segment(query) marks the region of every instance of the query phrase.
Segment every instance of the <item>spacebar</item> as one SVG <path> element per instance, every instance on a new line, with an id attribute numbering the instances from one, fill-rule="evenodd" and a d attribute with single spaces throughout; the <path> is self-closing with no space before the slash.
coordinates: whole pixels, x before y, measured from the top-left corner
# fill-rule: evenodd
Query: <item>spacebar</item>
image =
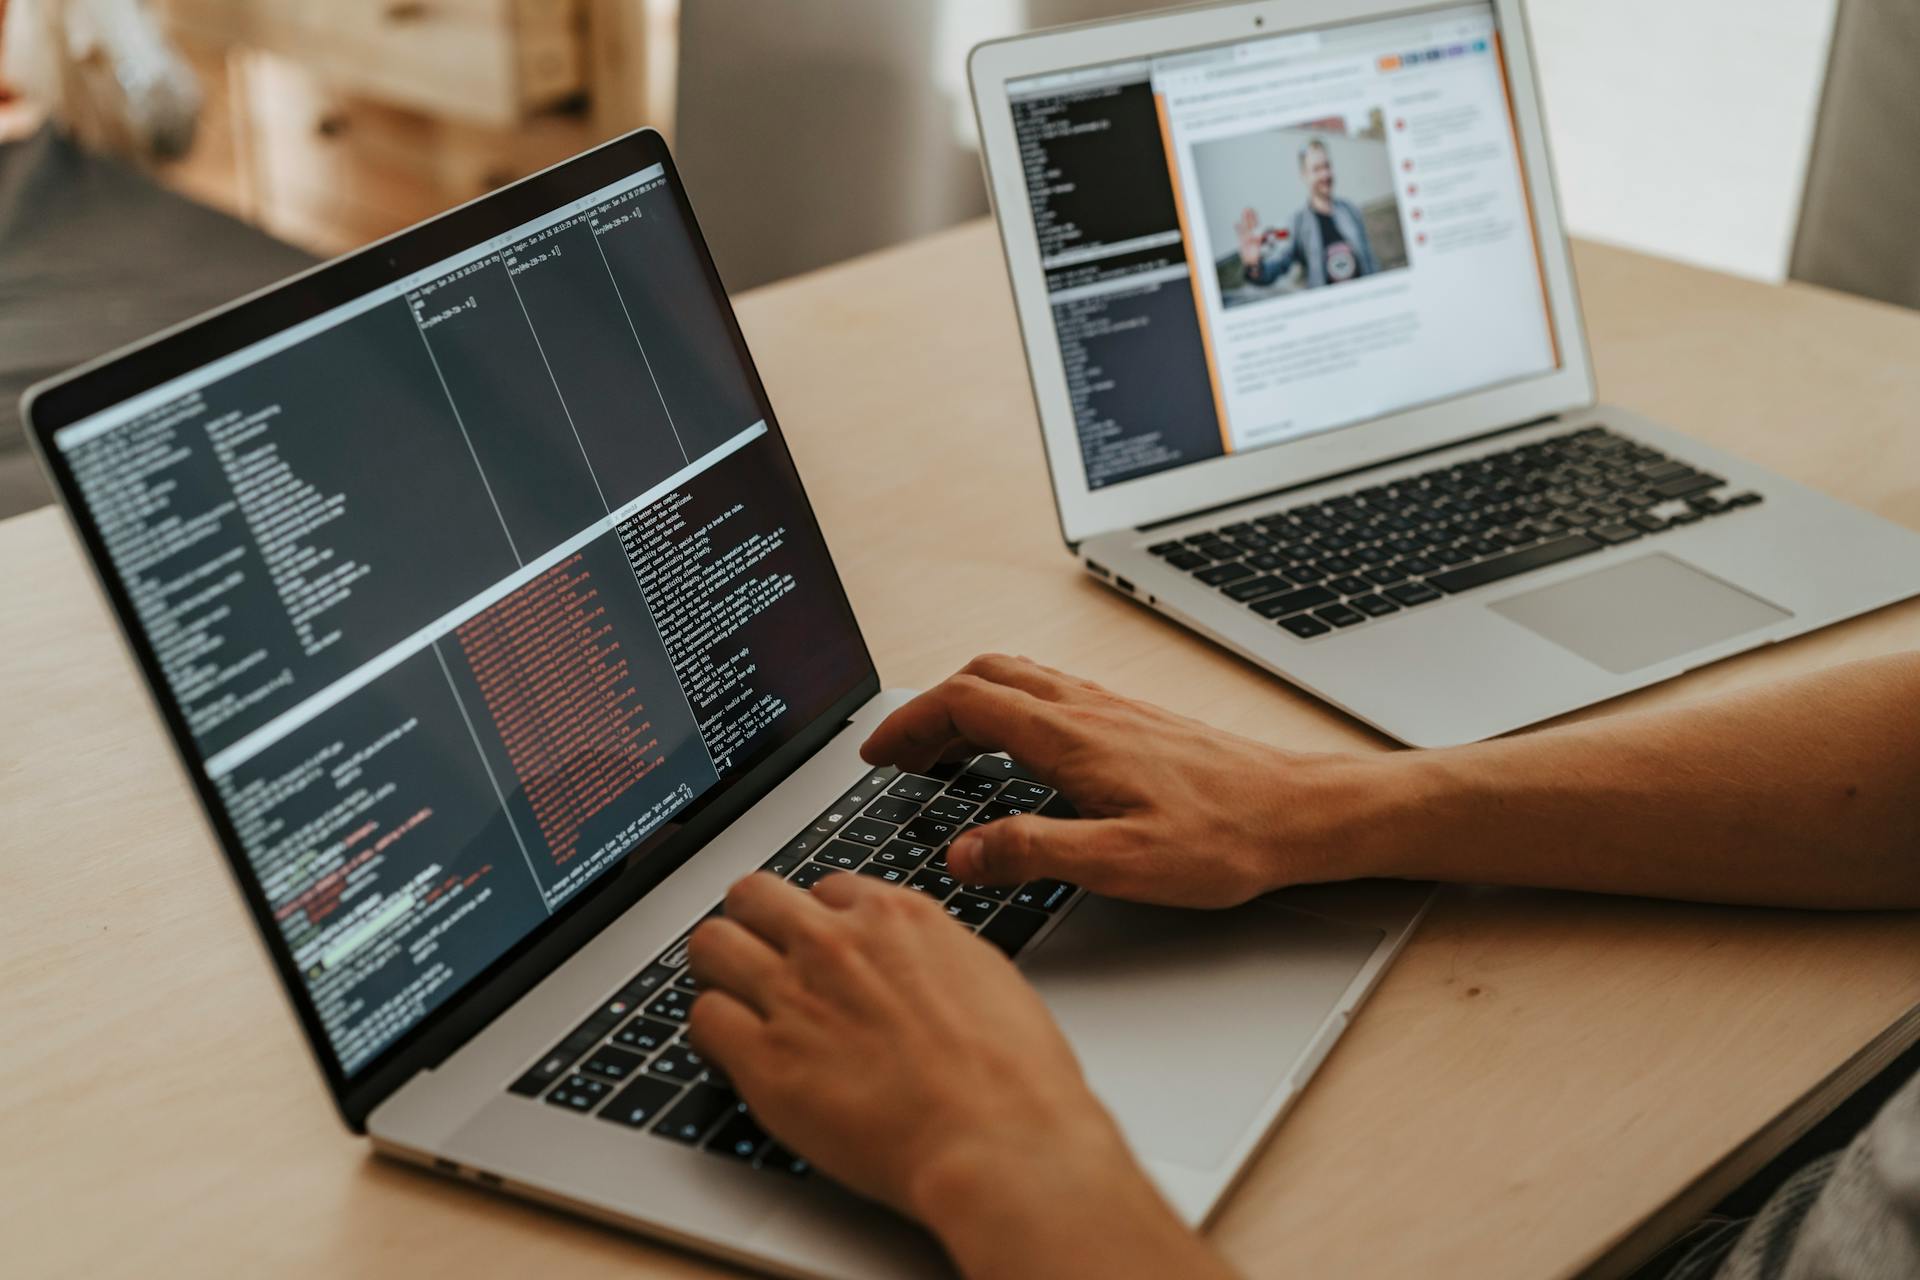
<path id="1" fill-rule="evenodd" d="M 1449 593 L 1461 592 L 1601 549 L 1602 544 L 1583 535 L 1569 536 L 1516 551 L 1488 560 L 1428 576 L 1426 582 Z"/>

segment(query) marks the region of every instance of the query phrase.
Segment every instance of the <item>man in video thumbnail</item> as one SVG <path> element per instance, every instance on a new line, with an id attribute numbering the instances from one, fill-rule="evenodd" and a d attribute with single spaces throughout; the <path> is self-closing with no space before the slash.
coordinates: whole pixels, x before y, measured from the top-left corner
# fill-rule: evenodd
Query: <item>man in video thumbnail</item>
<path id="1" fill-rule="evenodd" d="M 1247 208 L 1236 225 L 1244 274 L 1251 284 L 1269 284 L 1290 274 L 1297 262 L 1304 264 L 1306 288 L 1340 283 L 1377 272 L 1378 268 L 1359 208 L 1333 195 L 1334 171 L 1326 145 L 1312 138 L 1299 149 L 1299 167 L 1309 193 L 1308 202 L 1294 213 L 1289 230 L 1264 227 L 1255 209 Z"/>

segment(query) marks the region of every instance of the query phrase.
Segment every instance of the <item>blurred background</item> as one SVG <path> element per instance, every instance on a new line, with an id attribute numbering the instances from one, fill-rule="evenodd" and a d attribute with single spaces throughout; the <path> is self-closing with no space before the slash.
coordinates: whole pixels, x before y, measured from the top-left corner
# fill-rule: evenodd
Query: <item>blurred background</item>
<path id="1" fill-rule="evenodd" d="M 669 135 L 729 288 L 748 289 L 980 216 L 987 211 L 965 82 L 964 53 L 976 41 L 1020 30 L 1159 7 L 1134 0 L 0 0 L 0 517 L 46 498 L 20 447 L 14 399 L 27 382 L 284 273 L 306 259 L 348 250 L 643 123 Z M 1802 278 L 1909 305 L 1920 303 L 1920 92 L 1920 5 L 1910 0 L 1533 0 L 1528 6 L 1566 216 L 1573 233 L 1767 281 Z M 49 297 L 99 291 L 100 307 L 50 309 Z M 132 297 L 139 270 L 177 276 Z M 45 129 L 48 112 L 63 114 L 73 145 Z"/>

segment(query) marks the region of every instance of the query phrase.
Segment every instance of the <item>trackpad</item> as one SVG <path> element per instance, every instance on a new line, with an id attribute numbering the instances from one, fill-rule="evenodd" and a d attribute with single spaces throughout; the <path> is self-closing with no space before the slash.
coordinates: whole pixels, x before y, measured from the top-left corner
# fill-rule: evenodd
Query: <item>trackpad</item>
<path id="1" fill-rule="evenodd" d="M 1790 618 L 1790 613 L 1662 552 L 1489 604 L 1490 609 L 1611 672 L 1622 675 Z"/>
<path id="2" fill-rule="evenodd" d="M 1020 963 L 1072 1041 L 1095 1091 L 1113 1112 L 1137 1152 L 1197 1170 L 1213 1170 L 1227 1158 L 1260 1109 L 1298 1064 L 1384 936 L 1378 929 L 1324 919 L 1262 900 L 1225 912 L 1171 910 L 1095 898 L 1083 902 L 1055 933 Z"/>

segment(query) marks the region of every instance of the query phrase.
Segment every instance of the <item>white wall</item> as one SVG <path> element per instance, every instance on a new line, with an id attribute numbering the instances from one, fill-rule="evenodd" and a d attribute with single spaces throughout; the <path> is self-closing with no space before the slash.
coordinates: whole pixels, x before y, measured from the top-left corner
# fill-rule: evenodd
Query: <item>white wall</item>
<path id="1" fill-rule="evenodd" d="M 1801 189 L 1827 58 L 1836 0 L 1529 0 L 1528 8 L 1566 219 L 1575 233 L 1770 281 L 1784 278 L 1799 210 Z"/>

